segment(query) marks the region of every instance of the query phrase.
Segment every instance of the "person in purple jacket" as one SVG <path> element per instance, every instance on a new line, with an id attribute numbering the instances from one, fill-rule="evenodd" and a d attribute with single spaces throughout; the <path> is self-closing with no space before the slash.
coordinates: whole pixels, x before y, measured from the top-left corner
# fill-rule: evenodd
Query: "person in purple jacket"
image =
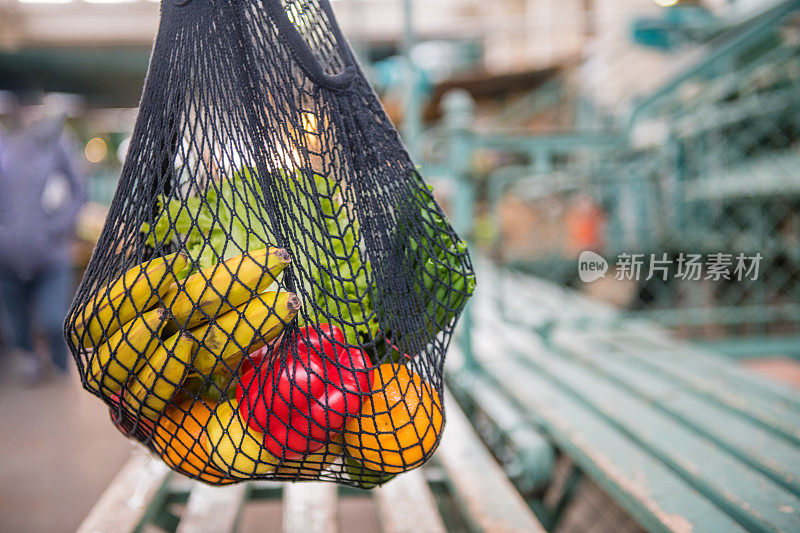
<path id="1" fill-rule="evenodd" d="M 39 326 L 45 334 L 50 352 L 50 358 L 56 370 L 67 374 L 67 350 L 62 331 L 63 321 L 71 301 L 74 287 L 70 250 L 76 218 L 86 196 L 85 183 L 77 171 L 63 132 L 64 122 L 63 117 L 55 119 L 35 118 L 36 110 L 21 108 L 17 113 L 17 126 L 6 135 L 0 134 L 0 299 L 2 306 L 0 312 L 5 340 L 21 353 L 20 364 L 23 376 L 30 383 L 35 383 L 43 376 L 44 365 L 35 353 L 33 336 L 34 326 Z"/>

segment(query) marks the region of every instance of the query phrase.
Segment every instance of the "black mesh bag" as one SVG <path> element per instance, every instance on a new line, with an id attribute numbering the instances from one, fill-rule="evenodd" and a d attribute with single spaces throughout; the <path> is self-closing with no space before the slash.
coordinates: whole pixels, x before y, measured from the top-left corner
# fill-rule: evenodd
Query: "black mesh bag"
<path id="1" fill-rule="evenodd" d="M 425 463 L 437 446 L 444 424 L 442 366 L 454 325 L 476 283 L 464 241 L 459 240 L 415 168 L 337 26 L 327 0 L 163 0 L 159 29 L 133 137 L 108 219 L 66 322 L 66 335 L 86 388 L 109 404 L 113 422 L 124 434 L 145 444 L 175 470 L 214 485 L 258 478 L 291 480 L 324 479 L 369 488 Z"/>

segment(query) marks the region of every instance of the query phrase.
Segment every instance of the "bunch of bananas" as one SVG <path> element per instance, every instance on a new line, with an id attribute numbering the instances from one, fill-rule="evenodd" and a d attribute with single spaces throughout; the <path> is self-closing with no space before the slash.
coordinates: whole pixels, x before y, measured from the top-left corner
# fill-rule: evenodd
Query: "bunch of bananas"
<path id="1" fill-rule="evenodd" d="M 296 317 L 301 305 L 300 299 L 292 292 L 268 290 L 292 260 L 286 250 L 270 247 L 244 253 L 203 269 L 181 280 L 174 275 L 188 265 L 184 255 L 174 254 L 148 261 L 130 269 L 113 282 L 95 292 L 94 297 L 73 315 L 70 331 L 73 342 L 87 351 L 88 359 L 83 376 L 84 386 L 92 392 L 107 397 L 118 396 L 128 411 L 153 421 L 159 420 L 189 375 L 196 375 L 210 383 L 215 373 L 235 368 L 243 356 L 278 337 L 286 325 Z"/>

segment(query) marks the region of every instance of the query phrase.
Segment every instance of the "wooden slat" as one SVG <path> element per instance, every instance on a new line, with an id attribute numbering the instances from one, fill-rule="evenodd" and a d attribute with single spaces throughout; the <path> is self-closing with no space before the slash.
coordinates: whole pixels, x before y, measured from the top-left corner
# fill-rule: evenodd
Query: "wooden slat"
<path id="1" fill-rule="evenodd" d="M 484 370 L 501 385 L 520 406 L 522 412 L 552 438 L 556 447 L 568 455 L 587 474 L 619 503 L 649 531 L 656 532 L 673 531 L 743 531 L 740 526 L 711 502 L 633 440 L 616 429 L 580 402 L 573 398 L 544 376 L 519 374 L 519 364 L 508 356 L 498 361 L 493 352 L 505 350 L 479 335 L 473 346 Z M 450 352 L 458 354 L 458 348 L 451 346 Z M 491 362 L 483 361 L 484 354 L 490 358 Z"/>
<path id="2" fill-rule="evenodd" d="M 500 270 L 498 274 L 504 278 L 505 290 L 503 295 L 514 296 L 506 300 L 519 302 L 530 307 L 532 303 L 541 308 L 544 295 L 546 309 L 551 313 L 551 317 L 571 321 L 582 318 L 603 321 L 619 317 L 619 311 L 609 304 L 593 299 L 588 298 L 576 292 L 547 281 L 519 273 Z"/>
<path id="3" fill-rule="evenodd" d="M 545 376 L 556 390 L 562 391 L 624 435 L 686 477 L 689 482 L 753 529 L 770 530 L 774 528 L 797 529 L 800 506 L 795 496 L 798 470 L 796 439 L 800 430 L 797 394 L 750 377 L 712 354 L 672 340 L 663 330 L 627 320 L 621 329 L 610 329 L 597 321 L 589 321 L 578 331 L 565 329 L 557 337 L 558 346 L 574 347 L 576 338 L 595 350 L 609 339 L 617 345 L 602 353 L 581 352 L 576 372 L 574 363 L 553 354 L 543 359 L 533 358 L 532 375 Z M 483 325 L 490 324 L 485 332 L 476 332 L 478 338 L 489 335 L 493 338 L 514 339 L 517 330 L 496 328 L 497 314 L 486 306 Z M 537 339 L 524 332 L 513 342 L 523 360 L 529 360 L 532 338 L 534 350 L 542 349 Z M 537 307 L 536 297 L 521 289 L 515 292 L 525 303 L 515 308 L 524 312 L 525 304 Z M 488 342 L 487 357 L 493 361 L 503 361 L 496 342 Z M 506 374 L 507 380 L 518 378 L 520 369 Z M 633 360 L 625 361 L 622 352 Z M 508 364 L 497 362 L 489 366 Z"/>
<path id="4" fill-rule="evenodd" d="M 757 424 L 748 417 L 726 408 L 686 387 L 680 382 L 663 373 L 656 373 L 630 363 L 629 357 L 616 351 L 604 349 L 591 339 L 576 334 L 566 335 L 556 335 L 557 346 L 568 348 L 568 352 L 584 364 L 602 373 L 654 405 L 677 418 L 711 439 L 794 492 L 800 495 L 800 447 Z"/>
<path id="5" fill-rule="evenodd" d="M 152 503 L 159 493 L 165 490 L 170 471 L 164 463 L 146 453 L 136 453 L 123 467 L 97 502 L 78 529 L 78 533 L 121 533 L 134 531 L 140 525 Z"/>
<path id="6" fill-rule="evenodd" d="M 542 322 L 553 321 L 578 322 L 586 319 L 605 322 L 619 318 L 619 311 L 612 306 L 595 300 L 588 299 L 573 291 L 567 290 L 557 284 L 504 268 L 499 268 L 484 257 L 476 256 L 474 262 L 478 271 L 480 281 L 472 300 L 484 298 L 493 301 L 502 299 L 503 303 L 502 313 L 506 316 L 511 316 L 516 321 L 538 327 Z"/>
<path id="7" fill-rule="evenodd" d="M 336 533 L 338 529 L 337 504 L 337 490 L 335 484 L 323 482 L 299 482 L 297 483 L 286 483 L 284 490 L 283 527 L 284 533 Z"/>
<path id="8" fill-rule="evenodd" d="M 552 481 L 555 453 L 553 446 L 538 429 L 534 427 L 517 406 L 511 401 L 503 390 L 481 373 L 466 371 L 462 373 L 450 373 L 448 381 L 452 390 L 458 387 L 458 401 L 466 400 L 469 406 L 482 414 L 503 436 L 504 446 L 508 445 L 516 456 L 516 474 L 514 478 L 515 484 L 523 492 L 545 487 Z M 460 352 L 457 348 L 451 354 Z"/>
<path id="9" fill-rule="evenodd" d="M 434 497 L 421 471 L 418 469 L 413 471 L 400 475 L 381 487 L 373 490 L 373 494 L 375 498 L 380 516 L 383 533 L 445 533 L 445 526 L 439 514 Z"/>
<path id="10" fill-rule="evenodd" d="M 472 429 L 468 421 L 451 394 L 447 391 L 445 399 L 447 420 L 446 428 L 436 455 L 446 471 L 453 491 L 462 508 L 478 529 L 488 532 L 529 532 L 544 531 L 541 525 Z"/>
<path id="11" fill-rule="evenodd" d="M 788 387 L 775 381 L 758 375 L 737 364 L 732 364 L 730 357 L 672 337 L 667 330 L 645 320 L 626 318 L 616 330 L 599 330 L 587 332 L 592 336 L 596 336 L 600 341 L 612 343 L 622 351 L 642 352 L 653 358 L 664 359 L 669 355 L 670 361 L 680 366 L 687 364 L 700 370 L 703 375 L 715 376 L 715 381 L 740 394 L 751 394 L 758 402 L 766 398 L 780 407 L 795 411 L 800 410 L 800 394 Z"/>
<path id="12" fill-rule="evenodd" d="M 536 369 L 525 374 L 544 373 L 549 375 L 571 394 L 580 399 L 611 423 L 646 446 L 654 455 L 666 463 L 740 522 L 756 530 L 794 530 L 800 527 L 800 499 L 767 477 L 744 464 L 712 442 L 633 395 L 590 371 L 537 345 L 538 341 L 533 335 L 497 325 L 490 330 L 494 336 L 506 339 L 513 351 L 526 354 L 519 359 Z"/>
<path id="13" fill-rule="evenodd" d="M 666 343 L 659 349 L 649 349 L 641 346 L 643 340 L 630 334 L 625 335 L 619 333 L 612 335 L 605 335 L 600 338 L 611 343 L 620 350 L 635 356 L 644 362 L 658 365 L 662 370 L 673 374 L 692 386 L 702 390 L 719 401 L 737 406 L 735 398 L 741 398 L 739 405 L 750 409 L 748 414 L 763 420 L 768 423 L 778 423 L 782 420 L 790 421 L 796 427 L 800 427 L 800 394 L 776 383 L 769 383 L 733 364 L 729 360 L 683 343 L 676 342 Z M 800 433 L 788 431 L 793 438 L 800 440 Z M 786 431 L 785 427 L 778 425 L 779 430 Z"/>
<path id="14" fill-rule="evenodd" d="M 641 364 L 653 365 L 657 372 L 669 373 L 682 380 L 687 386 L 702 392 L 711 400 L 741 412 L 767 427 L 800 443 L 800 394 L 747 372 L 719 355 L 670 337 L 667 331 L 650 322 L 634 319 L 625 319 L 618 328 L 608 328 L 604 324 L 609 316 L 607 312 L 593 306 L 591 300 L 534 277 L 505 273 L 485 261 L 479 261 L 481 277 L 503 277 L 505 287 L 504 294 L 513 294 L 515 298 L 506 298 L 505 307 L 512 307 L 521 324 L 530 323 L 533 328 L 549 316 L 554 319 L 570 322 L 565 314 L 548 303 L 542 304 L 542 300 L 548 301 L 560 290 L 563 294 L 561 307 L 576 308 L 571 313 L 588 317 L 580 330 L 600 342 L 611 342 L 619 349 L 639 358 Z M 491 311 L 494 315 L 498 314 L 495 306 Z M 487 292 L 491 292 L 493 288 L 490 283 Z"/>
<path id="15" fill-rule="evenodd" d="M 676 351 L 681 354 L 680 360 L 689 359 L 707 368 L 719 371 L 723 380 L 759 396 L 767 396 L 779 402 L 786 402 L 800 409 L 800 394 L 789 387 L 773 380 L 759 376 L 737 364 L 731 364 L 731 357 L 692 343 L 672 337 L 667 330 L 647 321 L 626 319 L 623 325 L 609 338 L 623 348 L 645 349 L 657 352 L 666 351 L 671 352 Z"/>
<path id="16" fill-rule="evenodd" d="M 800 444 L 800 409 L 788 402 L 775 399 L 742 384 L 743 380 L 729 381 L 718 368 L 710 367 L 699 358 L 691 357 L 698 352 L 687 353 L 683 350 L 646 350 L 631 344 L 630 340 L 621 342 L 606 334 L 600 334 L 593 336 L 598 343 L 609 342 L 618 349 L 628 354 L 639 363 L 646 366 L 654 371 L 668 374 L 682 381 L 685 385 L 703 394 L 711 400 L 744 414 L 768 428 Z"/>
<path id="17" fill-rule="evenodd" d="M 247 494 L 247 483 L 241 483 L 219 487 L 209 486 L 198 481 L 194 483 L 177 531 L 179 533 L 221 533 L 230 532 L 236 529 L 241 510 Z"/>
<path id="18" fill-rule="evenodd" d="M 635 440 L 617 430 L 586 406 L 566 393 L 544 376 L 520 369 L 520 365 L 511 360 L 488 363 L 483 367 L 509 391 L 511 395 L 525 410 L 552 438 L 559 449 L 563 451 L 586 473 L 618 502 L 650 532 L 745 531 L 742 527 L 724 513 L 703 495 L 638 444 Z"/>

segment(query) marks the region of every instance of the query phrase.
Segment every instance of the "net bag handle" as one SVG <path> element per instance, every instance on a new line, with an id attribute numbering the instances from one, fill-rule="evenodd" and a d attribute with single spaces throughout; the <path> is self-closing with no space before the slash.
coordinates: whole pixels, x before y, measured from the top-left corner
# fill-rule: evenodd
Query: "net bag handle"
<path id="1" fill-rule="evenodd" d="M 285 8 L 280 0 L 265 0 L 269 15 L 295 60 L 312 81 L 321 86 L 333 89 L 345 89 L 352 83 L 356 76 L 357 70 L 355 60 L 345 39 L 342 34 L 330 4 L 328 0 L 317 0 L 328 19 L 335 42 L 344 64 L 343 70 L 336 74 L 328 74 L 300 33 L 290 19 Z"/>

